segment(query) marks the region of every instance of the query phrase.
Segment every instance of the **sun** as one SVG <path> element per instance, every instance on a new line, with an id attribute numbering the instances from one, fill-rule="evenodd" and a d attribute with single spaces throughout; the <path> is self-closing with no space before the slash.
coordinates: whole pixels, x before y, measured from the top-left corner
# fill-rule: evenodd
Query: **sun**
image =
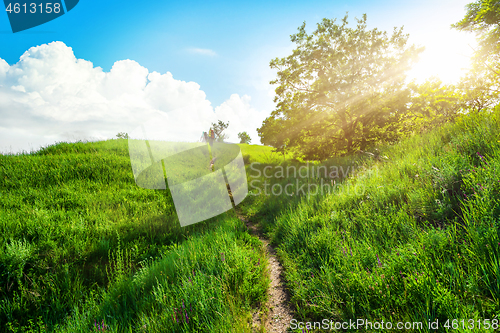
<path id="1" fill-rule="evenodd" d="M 415 79 L 418 83 L 422 83 L 431 77 L 435 77 L 439 79 L 444 83 L 449 84 L 457 83 L 462 76 L 465 75 L 470 68 L 470 64 L 476 42 L 473 36 L 454 31 L 450 31 L 436 36 L 429 36 L 425 41 L 424 45 L 426 48 L 420 56 L 420 60 L 407 74 L 409 80 Z"/>

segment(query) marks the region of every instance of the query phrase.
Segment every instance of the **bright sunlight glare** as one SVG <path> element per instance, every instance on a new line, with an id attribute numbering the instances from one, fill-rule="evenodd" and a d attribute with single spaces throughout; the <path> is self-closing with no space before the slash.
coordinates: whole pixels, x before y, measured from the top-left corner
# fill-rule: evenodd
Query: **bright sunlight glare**
<path id="1" fill-rule="evenodd" d="M 422 83 L 431 77 L 437 77 L 444 83 L 450 84 L 457 83 L 462 76 L 466 74 L 470 67 L 470 61 L 477 44 L 474 35 L 451 30 L 437 33 L 419 42 L 419 44 L 425 46 L 425 49 L 420 56 L 420 60 L 408 73 L 408 80 L 415 79 L 418 83 Z"/>

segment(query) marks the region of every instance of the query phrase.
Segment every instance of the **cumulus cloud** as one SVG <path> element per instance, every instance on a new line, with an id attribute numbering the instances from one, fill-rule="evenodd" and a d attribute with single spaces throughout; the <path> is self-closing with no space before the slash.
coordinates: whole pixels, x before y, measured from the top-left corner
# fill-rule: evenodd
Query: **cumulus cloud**
<path id="1" fill-rule="evenodd" d="M 252 143 L 259 143 L 257 131 L 257 128 L 261 126 L 262 122 L 265 118 L 263 112 L 259 112 L 250 106 L 251 97 L 247 95 L 241 97 L 237 94 L 232 94 L 230 98 L 214 109 L 218 119 L 227 122 L 231 125 L 227 129 L 226 133 L 233 142 L 236 142 L 238 132 L 246 131 L 252 139 Z"/>
<path id="2" fill-rule="evenodd" d="M 212 57 L 217 55 L 218 54 L 214 51 L 210 49 L 195 48 L 191 48 L 188 50 L 192 53 L 204 55 L 208 56 L 212 56 Z"/>
<path id="3" fill-rule="evenodd" d="M 143 122 L 159 114 L 167 116 L 169 123 L 165 130 L 169 138 L 179 141 L 195 141 L 199 139 L 202 131 L 207 131 L 211 124 L 219 119 L 231 122 L 228 129 L 229 141 L 237 142 L 237 132 L 248 131 L 256 144 L 258 140 L 255 129 L 261 124 L 265 116 L 265 112 L 259 112 L 250 106 L 250 97 L 234 94 L 225 102 L 214 108 L 196 82 L 186 82 L 174 79 L 170 72 L 163 74 L 151 71 L 132 60 L 117 61 L 108 73 L 86 60 L 76 58 L 72 49 L 60 41 L 31 48 L 25 52 L 16 64 L 10 65 L 0 57 L 0 152 L 16 152 L 24 150 L 28 151 L 58 141 L 87 140 L 112 138 L 119 132 L 130 132 Z"/>

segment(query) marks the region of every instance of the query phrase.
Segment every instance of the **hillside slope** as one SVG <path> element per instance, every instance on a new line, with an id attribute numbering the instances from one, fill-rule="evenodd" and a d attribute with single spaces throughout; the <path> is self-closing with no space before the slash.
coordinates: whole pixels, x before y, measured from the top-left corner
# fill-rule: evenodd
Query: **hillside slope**
<path id="1" fill-rule="evenodd" d="M 252 309 L 265 302 L 268 282 L 264 252 L 258 238 L 249 235 L 233 210 L 203 222 L 183 228 L 179 224 L 169 191 L 141 189 L 135 183 L 128 154 L 127 139 L 101 142 L 59 143 L 32 154 L 0 156 L 0 331 L 19 332 L 79 332 L 102 331 L 125 332 L 199 332 L 208 331 L 233 332 L 250 331 Z"/>
<path id="2" fill-rule="evenodd" d="M 341 322 L 363 318 L 372 322 L 422 322 L 423 327 L 413 326 L 407 331 L 428 331 L 428 322 L 439 321 L 439 331 L 444 331 L 447 319 L 451 329 L 451 319 L 474 319 L 477 331 L 479 319 L 484 330 L 484 319 L 499 320 L 500 312 L 500 106 L 492 113 L 465 115 L 456 122 L 438 130 L 413 137 L 393 146 L 379 147 L 380 159 L 370 159 L 355 157 L 335 159 L 325 162 L 327 166 L 354 167 L 356 171 L 343 180 L 335 179 L 334 193 L 296 195 L 296 178 L 268 177 L 268 195 L 255 188 L 255 196 L 245 203 L 244 209 L 247 215 L 259 221 L 276 247 L 285 267 L 287 285 L 292 295 L 292 304 L 297 309 L 296 320 L 305 322 L 326 319 Z M 273 195 L 270 190 L 290 186 L 288 195 Z M 302 180 L 308 184 L 322 184 L 315 174 Z M 255 171 L 252 179 L 264 181 Z M 370 331 L 370 327 L 361 325 L 356 329 Z"/>
<path id="3" fill-rule="evenodd" d="M 292 328 L 300 332 L 297 322 L 317 321 L 341 322 L 363 318 L 371 322 L 414 323 L 407 331 L 429 331 L 428 323 L 439 321 L 439 332 L 444 330 L 448 319 L 474 319 L 475 328 L 500 317 L 500 111 L 498 106 L 493 113 L 462 116 L 457 122 L 388 147 L 379 147 L 374 159 L 366 155 L 335 158 L 320 164 L 301 164 L 273 153 L 269 147 L 241 145 L 246 162 L 250 194 L 237 209 L 259 223 L 276 248 L 284 266 L 286 283 L 295 312 Z M 100 331 L 135 332 L 251 332 L 251 313 L 265 305 L 269 283 L 265 253 L 258 239 L 249 234 L 235 212 L 230 211 L 202 223 L 180 228 L 169 191 L 138 189 L 133 178 L 125 139 L 91 143 L 58 144 L 29 155 L 0 155 L 0 326 L 11 332 L 79 332 Z M 361 325 L 349 331 L 372 331 L 373 327 Z M 332 192 L 323 194 L 317 189 L 326 184 Z M 327 167 L 328 172 L 319 172 L 318 166 Z M 287 175 L 288 167 L 299 171 Z"/>

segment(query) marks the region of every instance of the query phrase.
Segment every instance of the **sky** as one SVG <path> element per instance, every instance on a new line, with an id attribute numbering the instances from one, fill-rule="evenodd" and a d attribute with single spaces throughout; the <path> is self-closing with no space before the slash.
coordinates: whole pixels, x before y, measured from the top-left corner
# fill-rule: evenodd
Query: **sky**
<path id="1" fill-rule="evenodd" d="M 217 120 L 229 121 L 228 142 L 238 142 L 238 132 L 247 131 L 254 144 L 261 144 L 256 130 L 275 108 L 273 100 L 275 87 L 269 84 L 277 73 L 268 67 L 272 58 L 288 56 L 295 47 L 289 38 L 304 21 L 310 33 L 323 18 L 342 18 L 348 11 L 351 22 L 366 12 L 369 27 L 389 31 L 402 26 L 410 36 L 410 43 L 427 47 L 420 61 L 408 75 L 421 83 L 433 74 L 447 83 L 453 83 L 463 74 L 475 45 L 475 36 L 449 28 L 465 15 L 465 6 L 469 1 L 455 0 L 391 1 L 251 1 L 245 2 L 211 1 L 110 1 L 81 0 L 73 10 L 50 22 L 22 32 L 12 33 L 6 11 L 0 14 L 0 152 L 11 153 L 35 150 L 58 141 L 97 140 L 113 138 L 119 132 L 131 133 L 143 122 L 160 114 L 168 116 L 170 136 L 179 141 L 195 141 Z"/>

